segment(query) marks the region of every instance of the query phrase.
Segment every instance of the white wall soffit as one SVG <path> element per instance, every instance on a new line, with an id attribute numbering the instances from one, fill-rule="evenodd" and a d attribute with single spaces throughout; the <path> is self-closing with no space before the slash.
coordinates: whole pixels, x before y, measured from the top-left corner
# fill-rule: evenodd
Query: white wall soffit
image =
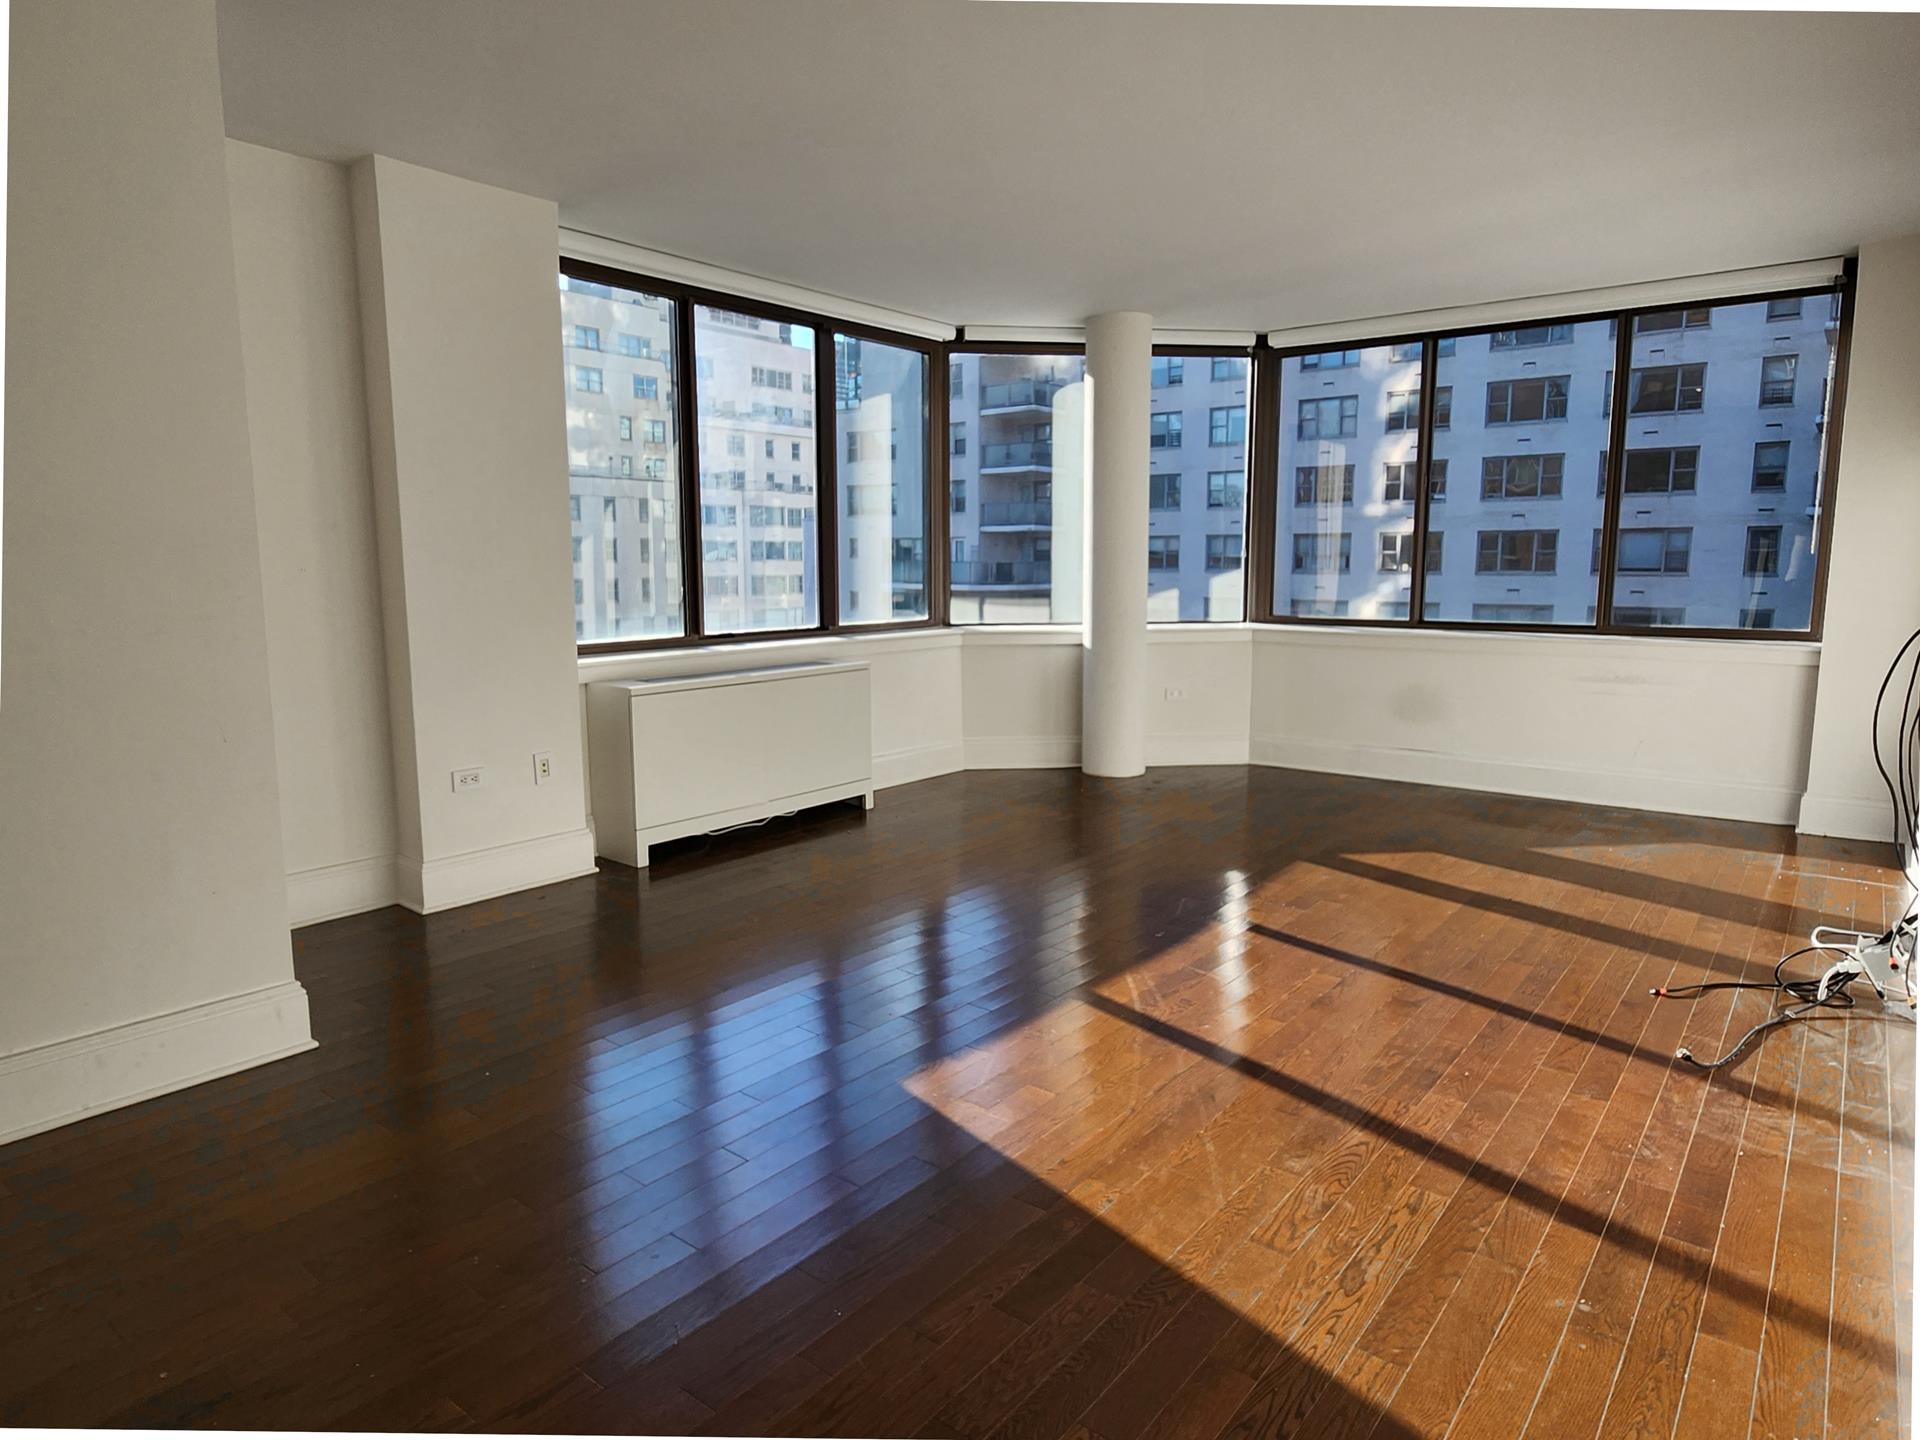
<path id="1" fill-rule="evenodd" d="M 1051 327 L 968 325 L 963 328 L 964 341 L 975 343 L 1012 343 L 1084 345 L 1085 327 Z M 1157 346 L 1219 346 L 1223 351 L 1250 349 L 1258 335 L 1254 331 L 1155 329 L 1152 333 L 1152 343 Z"/>
<path id="2" fill-rule="evenodd" d="M 955 327 L 923 316 L 897 311 L 640 247 L 617 240 L 561 227 L 558 247 L 563 256 L 606 265 L 650 277 L 817 313 L 824 316 L 934 340 L 947 341 L 955 336 Z"/>
<path id="3" fill-rule="evenodd" d="M 1282 349 L 1327 342 L 1347 342 L 1650 306 L 1719 300 L 1737 296 L 1828 285 L 1840 279 L 1844 261 L 1837 257 L 1612 287 L 1562 293 L 1270 331 L 1267 336 L 1270 345 Z"/>

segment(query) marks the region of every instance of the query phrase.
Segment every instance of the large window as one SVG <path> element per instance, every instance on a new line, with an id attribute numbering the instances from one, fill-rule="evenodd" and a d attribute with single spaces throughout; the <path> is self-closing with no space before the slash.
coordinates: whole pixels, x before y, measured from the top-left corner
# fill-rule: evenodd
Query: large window
<path id="1" fill-rule="evenodd" d="M 561 275 L 560 300 L 570 386 L 565 394 L 576 638 L 584 642 L 681 637 L 687 633 L 681 583 L 681 525 L 678 447 L 675 440 L 676 303 L 661 296 Z M 646 348 L 621 346 L 618 361 L 600 355 L 604 334 L 644 339 Z M 580 364 L 577 356 L 593 351 L 595 365 Z M 615 384 L 606 385 L 605 366 L 614 366 Z"/>
<path id="2" fill-rule="evenodd" d="M 951 517 L 950 618 L 953 624 L 1078 622 L 1081 607 L 1083 535 L 1081 439 L 1085 410 L 1084 361 L 1081 355 L 955 352 L 949 354 L 949 423 L 978 438 L 969 455 L 949 455 L 949 473 L 954 501 Z"/>
<path id="3" fill-rule="evenodd" d="M 1181 376 L 1176 390 L 1156 395 L 1150 453 L 1149 504 L 1150 558 L 1148 581 L 1148 619 L 1154 622 L 1240 621 L 1246 617 L 1242 557 L 1251 369 L 1245 355 L 1156 354 L 1154 372 Z M 1175 446 L 1161 444 L 1162 433 L 1171 433 Z M 1182 446 L 1178 441 L 1187 434 L 1197 438 Z"/>
<path id="4" fill-rule="evenodd" d="M 929 386 L 936 347 L 903 337 L 848 334 L 820 318 L 651 285 L 593 265 L 563 260 L 559 282 L 566 383 L 576 634 L 582 645 L 619 645 L 928 621 L 936 612 L 933 495 Z"/>
<path id="5" fill-rule="evenodd" d="M 1399 564 L 1401 536 L 1410 548 L 1414 522 L 1423 349 L 1416 343 L 1278 357 L 1281 415 L 1289 420 L 1280 433 L 1272 605 L 1276 615 L 1384 620 L 1403 613 L 1411 594 L 1411 565 Z"/>
<path id="6" fill-rule="evenodd" d="M 838 460 L 836 486 L 840 497 L 838 586 L 841 624 L 858 625 L 927 619 L 931 613 L 927 562 L 931 500 L 928 467 L 929 365 L 924 352 L 857 336 L 835 334 L 835 406 Z"/>

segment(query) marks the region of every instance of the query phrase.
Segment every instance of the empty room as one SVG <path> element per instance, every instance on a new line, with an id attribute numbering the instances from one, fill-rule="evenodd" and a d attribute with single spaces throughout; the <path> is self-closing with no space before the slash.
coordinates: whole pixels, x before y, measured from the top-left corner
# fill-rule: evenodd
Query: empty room
<path id="1" fill-rule="evenodd" d="M 12 0 L 7 34 L 5 469 L 0 485 L 0 1427 L 1072 1440 L 1912 1437 L 1920 688 L 1920 14 L 1048 0 Z"/>

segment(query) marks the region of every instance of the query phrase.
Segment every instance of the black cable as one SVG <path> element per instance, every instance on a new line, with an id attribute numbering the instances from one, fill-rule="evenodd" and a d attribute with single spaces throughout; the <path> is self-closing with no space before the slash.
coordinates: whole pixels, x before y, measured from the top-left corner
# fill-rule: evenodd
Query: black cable
<path id="1" fill-rule="evenodd" d="M 1773 982 L 1711 982 L 1673 987 L 1652 987 L 1649 993 L 1656 997 L 1697 999 L 1712 992 L 1727 990 L 1771 990 L 1801 1001 L 1751 1028 L 1719 1058 L 1708 1062 L 1698 1059 L 1684 1046 L 1676 1051 L 1676 1058 L 1706 1072 L 1733 1064 L 1761 1034 L 1820 1009 L 1851 1009 L 1857 1002 L 1847 989 L 1859 975 L 1837 976 L 1824 998 L 1819 993 L 1822 977 L 1788 980 L 1782 978 L 1785 965 L 1800 956 L 1820 950 L 1850 957 L 1853 952 L 1842 947 L 1816 944 L 1792 952 L 1775 963 Z"/>
<path id="2" fill-rule="evenodd" d="M 1903 821 L 1908 835 L 1912 835 L 1915 817 L 1912 807 L 1906 803 L 1904 795 L 1898 792 L 1882 756 L 1881 731 L 1881 714 L 1887 691 L 1907 654 L 1920 640 L 1920 630 L 1916 630 L 1899 649 L 1879 688 L 1871 720 L 1871 742 L 1877 769 L 1888 791 L 1894 819 L 1894 839 L 1897 858 L 1903 873 L 1908 867 L 1908 850 L 1902 839 Z M 1905 740 L 1906 707 L 1902 708 L 1898 743 Z M 1902 757 L 1896 752 L 1895 765 L 1903 774 L 1901 790 L 1905 789 Z M 1916 673 L 1920 673 L 1920 658 L 1916 659 Z"/>

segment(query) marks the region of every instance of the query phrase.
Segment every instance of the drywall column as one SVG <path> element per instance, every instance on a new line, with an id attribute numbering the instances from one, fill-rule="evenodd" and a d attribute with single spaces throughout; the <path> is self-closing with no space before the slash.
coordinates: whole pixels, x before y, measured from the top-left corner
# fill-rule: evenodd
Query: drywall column
<path id="1" fill-rule="evenodd" d="M 1124 777 L 1142 774 L 1145 768 L 1145 689 L 1147 681 L 1147 586 L 1148 474 L 1152 341 L 1152 317 L 1138 312 L 1114 312 L 1090 318 L 1086 326 L 1087 422 L 1087 582 L 1083 623 L 1082 770 L 1095 776 Z"/>
<path id="2" fill-rule="evenodd" d="M 1861 247 L 1828 572 L 1822 648 L 1805 797 L 1798 825 L 1803 832 L 1868 839 L 1892 838 L 1892 810 L 1869 745 L 1869 721 L 1879 684 L 1902 641 L 1920 625 L 1920 463 L 1919 354 L 1912 340 L 1920 325 L 1920 235 Z"/>
<path id="3" fill-rule="evenodd" d="M 412 909 L 433 911 L 592 872 L 594 851 L 586 823 L 574 629 L 554 204 L 373 155 L 356 163 L 350 173 L 396 796 L 398 898 Z M 478 770 L 480 783 L 455 787 L 455 774 Z"/>
<path id="4" fill-rule="evenodd" d="M 256 536 L 213 0 L 147 6 L 113 0 L 16 0 L 12 8 L 5 467 L 6 707 L 0 714 L 0 1141 L 312 1047 L 305 993 L 294 977 L 287 929 L 261 568 Z"/>

